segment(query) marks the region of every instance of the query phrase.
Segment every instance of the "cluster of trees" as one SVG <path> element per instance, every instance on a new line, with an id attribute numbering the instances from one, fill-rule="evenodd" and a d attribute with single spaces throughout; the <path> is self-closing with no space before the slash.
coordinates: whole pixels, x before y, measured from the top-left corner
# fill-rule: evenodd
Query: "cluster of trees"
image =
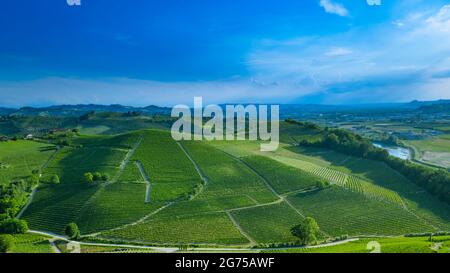
<path id="1" fill-rule="evenodd" d="M 9 234 L 22 234 L 28 232 L 28 226 L 27 221 L 15 219 L 15 216 L 27 201 L 27 193 L 33 185 L 29 180 L 17 180 L 19 181 L 12 182 L 8 185 L 0 185 L 0 253 L 9 252 L 14 245 L 14 238 Z"/>
<path id="2" fill-rule="evenodd" d="M 308 122 L 304 121 L 306 122 L 299 121 L 289 118 L 284 121 L 291 124 L 293 124 L 297 125 L 305 129 L 316 130 L 321 130 L 320 126 L 314 123 Z"/>
<path id="3" fill-rule="evenodd" d="M 307 245 L 312 244 L 317 242 L 317 240 L 320 230 L 319 226 L 315 220 L 316 219 L 314 219 L 310 217 L 306 217 L 299 225 L 294 226 L 291 230 L 292 235 L 293 235 L 298 238 L 301 245 Z"/>
<path id="4" fill-rule="evenodd" d="M 107 173 L 93 172 L 95 173 L 88 172 L 84 174 L 84 176 L 85 180 L 89 183 L 98 182 L 105 182 L 109 181 L 110 178 L 108 174 Z"/>
<path id="5" fill-rule="evenodd" d="M 14 237 L 8 234 L 4 234 L 6 235 L 0 235 L 0 253 L 6 253 L 10 251 L 14 246 L 15 242 Z"/>
<path id="6" fill-rule="evenodd" d="M 74 240 L 76 240 L 80 238 L 80 232 L 79 228 L 76 223 L 71 223 L 67 225 L 65 229 L 65 233 L 69 239 Z"/>
<path id="7" fill-rule="evenodd" d="M 385 162 L 389 166 L 402 174 L 410 180 L 427 190 L 431 194 L 436 196 L 443 201 L 450 204 L 450 175 L 448 171 L 443 169 L 434 169 L 416 164 L 406 160 L 399 159 L 389 155 L 384 149 L 374 147 L 370 141 L 356 134 L 340 129 L 332 129 L 326 128 L 322 130 L 322 138 L 313 140 L 303 140 L 298 144 L 305 146 L 310 146 L 325 147 L 343 153 L 368 159 Z"/>
<path id="8" fill-rule="evenodd" d="M 196 184 L 194 188 L 189 192 L 184 194 L 180 197 L 180 200 L 191 200 L 193 198 L 202 191 L 205 185 L 203 181 L 200 183 Z"/>
<path id="9" fill-rule="evenodd" d="M 29 178 L 25 180 L 21 179 L 21 180 L 14 181 L 6 185 L 4 184 L 0 185 L 0 221 L 10 218 L 14 217 L 20 210 L 27 201 L 28 194 L 34 186 L 36 186 L 39 181 L 38 177 L 33 175 Z"/>

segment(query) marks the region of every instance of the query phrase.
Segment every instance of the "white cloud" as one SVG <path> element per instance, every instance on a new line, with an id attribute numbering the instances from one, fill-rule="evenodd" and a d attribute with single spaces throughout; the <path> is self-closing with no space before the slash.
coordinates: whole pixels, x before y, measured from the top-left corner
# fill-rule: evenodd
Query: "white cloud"
<path id="1" fill-rule="evenodd" d="M 348 10 L 341 4 L 332 2 L 332 0 L 320 0 L 320 6 L 324 8 L 324 10 L 328 13 L 334 14 L 345 17 L 346 16 L 350 15 L 349 14 Z"/>
<path id="2" fill-rule="evenodd" d="M 370 6 L 380 6 L 381 4 L 381 0 L 367 0 L 367 4 Z"/>
<path id="3" fill-rule="evenodd" d="M 347 33 L 318 37 L 296 37 L 291 40 L 297 42 L 281 41 L 272 41 L 268 47 L 263 45 L 249 55 L 248 63 L 254 74 L 258 75 L 258 80 L 267 82 L 276 81 L 285 84 L 300 86 L 305 94 L 309 90 L 315 90 L 316 94 L 323 94 L 327 103 L 342 103 L 351 101 L 355 102 L 364 101 L 379 101 L 446 98 L 450 98 L 450 78 L 434 77 L 432 75 L 448 75 L 450 70 L 450 15 L 450 6 L 444 6 L 433 14 L 424 16 L 416 14 L 406 15 L 398 20 L 405 23 L 400 29 L 389 22 L 370 30 L 364 29 L 353 29 Z"/>
<path id="4" fill-rule="evenodd" d="M 449 32 L 450 30 L 450 5 L 444 5 L 446 6 L 442 7 L 438 13 L 434 15 L 429 17 L 426 21 L 426 22 L 430 28 L 432 28 L 436 31 Z"/>
<path id="5" fill-rule="evenodd" d="M 34 106 L 64 104 L 85 104 L 89 103 L 100 104 L 119 104 L 137 106 L 157 105 L 171 107 L 178 104 L 192 104 L 194 96 L 202 96 L 206 104 L 233 102 L 253 102 L 258 103 L 287 102 L 294 96 L 301 94 L 305 95 L 313 91 L 309 90 L 302 91 L 294 86 L 281 85 L 275 82 L 262 82 L 252 79 L 235 79 L 220 81 L 190 82 L 176 82 L 172 83 L 124 78 L 107 78 L 92 80 L 84 80 L 69 78 L 50 77 L 42 79 L 19 82 L 0 82 L 0 106 L 19 107 L 26 105 Z"/>
<path id="6" fill-rule="evenodd" d="M 350 49 L 344 48 L 332 48 L 326 52 L 325 53 L 324 55 L 330 57 L 337 57 L 344 56 L 352 54 L 352 51 Z"/>

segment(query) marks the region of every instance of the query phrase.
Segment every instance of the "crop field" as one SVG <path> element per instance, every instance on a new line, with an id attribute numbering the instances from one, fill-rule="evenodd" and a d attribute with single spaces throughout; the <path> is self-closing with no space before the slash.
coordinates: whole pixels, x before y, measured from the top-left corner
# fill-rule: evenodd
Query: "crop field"
<path id="1" fill-rule="evenodd" d="M 41 168 L 40 167 L 48 160 L 55 150 L 55 146 L 32 141 L 18 140 L 16 141 L 0 142 L 0 184 L 5 184 L 10 182 L 13 180 L 22 179 L 31 175 L 32 170 Z"/>
<path id="2" fill-rule="evenodd" d="M 248 243 L 248 240 L 242 236 L 225 213 L 208 213 L 185 216 L 174 216 L 166 214 L 158 214 L 147 221 L 141 224 L 130 226 L 126 228 L 109 232 L 102 233 L 102 237 L 124 239 L 132 241 L 141 241 L 150 243 L 171 244 L 221 244 L 236 245 Z"/>
<path id="3" fill-rule="evenodd" d="M 233 211 L 232 214 L 241 227 L 246 231 L 248 235 L 258 243 L 275 243 L 296 242 L 297 239 L 291 234 L 290 229 L 301 222 L 303 218 L 285 203 L 271 205 Z"/>
<path id="4" fill-rule="evenodd" d="M 323 231 L 331 235 L 398 235 L 410 233 L 437 231 L 431 225 L 404 209 L 390 203 L 382 202 L 367 198 L 363 195 L 351 192 L 336 186 L 320 191 L 305 193 L 300 193 L 294 196 L 288 198 L 291 203 L 304 214 L 312 217 L 316 220 Z"/>
<path id="5" fill-rule="evenodd" d="M 431 242 L 429 241 L 429 237 L 406 237 L 384 238 L 366 238 L 346 243 L 333 246 L 313 248 L 297 248 L 280 250 L 264 251 L 262 252 L 271 253 L 369 253 L 373 251 L 373 248 L 368 247 L 369 242 L 377 242 L 380 246 L 380 252 L 383 253 L 450 253 L 450 237 L 446 236 L 435 236 Z"/>

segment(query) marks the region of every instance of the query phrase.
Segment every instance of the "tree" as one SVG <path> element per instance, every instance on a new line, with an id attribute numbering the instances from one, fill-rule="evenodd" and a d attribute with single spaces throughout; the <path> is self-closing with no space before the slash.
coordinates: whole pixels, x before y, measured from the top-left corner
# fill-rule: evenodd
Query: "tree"
<path id="1" fill-rule="evenodd" d="M 105 173 L 101 175 L 101 181 L 105 181 L 105 182 L 109 180 L 110 178 L 108 174 Z"/>
<path id="2" fill-rule="evenodd" d="M 51 184 L 60 184 L 60 179 L 58 175 L 56 174 L 55 174 L 51 176 L 50 181 Z"/>
<path id="3" fill-rule="evenodd" d="M 93 180 L 96 181 L 102 181 L 102 174 L 99 172 L 95 172 L 93 175 Z"/>
<path id="4" fill-rule="evenodd" d="M 84 176 L 87 182 L 92 183 L 94 181 L 94 177 L 92 173 L 88 172 L 84 174 Z"/>
<path id="5" fill-rule="evenodd" d="M 318 180 L 317 182 L 316 180 L 316 187 L 319 189 L 325 189 L 328 185 L 327 181 L 322 180 Z"/>
<path id="6" fill-rule="evenodd" d="M 13 219 L 8 219 L 1 222 L 0 223 L 0 233 L 17 234 L 23 234 L 27 232 L 28 230 L 28 225 L 26 221 L 24 220 L 20 220 L 12 218 Z"/>
<path id="7" fill-rule="evenodd" d="M 318 234 L 320 229 L 317 223 L 314 219 L 310 217 L 306 217 L 300 224 L 296 226 L 291 229 L 291 232 L 294 236 L 298 237 L 302 245 L 307 245 L 316 242 Z"/>
<path id="8" fill-rule="evenodd" d="M 70 239 L 78 239 L 80 236 L 80 232 L 78 227 L 77 224 L 73 223 L 71 223 L 67 225 L 65 229 L 65 233 L 69 238 Z"/>
<path id="9" fill-rule="evenodd" d="M 14 246 L 14 237 L 8 234 L 4 235 L 0 235 L 0 253 L 6 253 L 11 250 Z"/>

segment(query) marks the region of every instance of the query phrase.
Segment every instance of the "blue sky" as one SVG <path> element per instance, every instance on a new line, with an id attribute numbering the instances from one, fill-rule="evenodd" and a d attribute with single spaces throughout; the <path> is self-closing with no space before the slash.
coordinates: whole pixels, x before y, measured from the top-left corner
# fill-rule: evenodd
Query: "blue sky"
<path id="1" fill-rule="evenodd" d="M 81 6 L 69 6 L 65 0 L 49 0 L 41 1 L 16 0 L 3 2 L 0 11 L 0 106 L 10 106 L 88 103 L 117 103 L 140 106 L 152 104 L 169 106 L 181 103 L 192 104 L 194 96 L 203 96 L 206 103 L 245 102 L 272 103 L 315 103 L 330 104 L 396 102 L 418 100 L 450 99 L 450 1 L 430 0 L 250 0 L 243 1 L 207 0 L 182 1 L 116 0 L 81 0 Z"/>

